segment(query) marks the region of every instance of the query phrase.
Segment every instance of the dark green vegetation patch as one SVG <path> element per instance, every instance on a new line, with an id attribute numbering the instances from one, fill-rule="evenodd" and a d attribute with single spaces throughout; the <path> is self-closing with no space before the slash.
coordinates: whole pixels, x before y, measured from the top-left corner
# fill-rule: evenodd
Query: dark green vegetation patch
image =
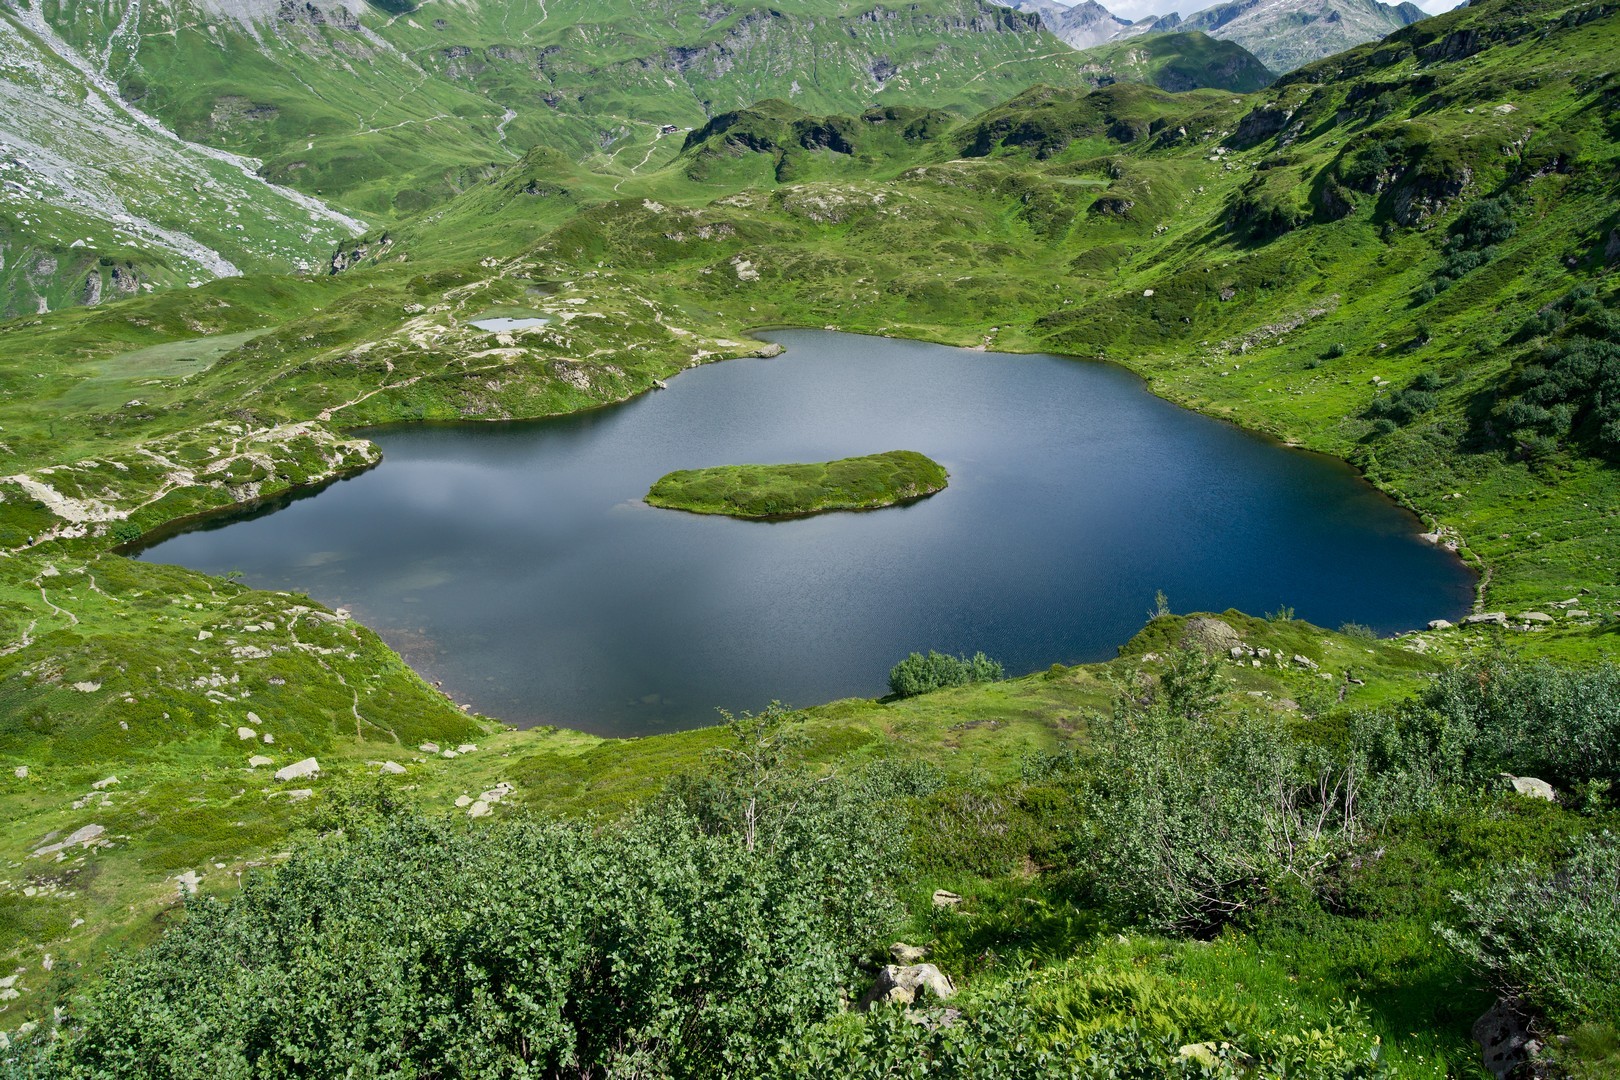
<path id="1" fill-rule="evenodd" d="M 835 511 L 876 509 L 911 501 L 939 492 L 948 485 L 946 469 L 922 454 L 911 451 L 892 451 L 823 463 L 725 466 L 670 472 L 653 485 L 645 501 L 654 506 L 708 514 L 760 519 L 798 517 Z"/>

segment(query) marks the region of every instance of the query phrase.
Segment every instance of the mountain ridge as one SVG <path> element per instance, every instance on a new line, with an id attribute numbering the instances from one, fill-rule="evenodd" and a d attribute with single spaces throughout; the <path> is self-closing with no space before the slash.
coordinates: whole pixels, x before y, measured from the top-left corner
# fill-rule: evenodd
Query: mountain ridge
<path id="1" fill-rule="evenodd" d="M 1017 0 L 1016 8 L 1039 15 L 1045 25 L 1061 38 L 1080 48 L 1155 34 L 1196 31 L 1241 45 L 1274 72 L 1286 72 L 1318 59 L 1382 37 L 1430 16 L 1408 0 L 1392 6 L 1379 0 L 1228 0 L 1183 16 L 1174 12 L 1133 21 L 1118 18 L 1094 0 L 1068 6 L 1056 0 Z"/>

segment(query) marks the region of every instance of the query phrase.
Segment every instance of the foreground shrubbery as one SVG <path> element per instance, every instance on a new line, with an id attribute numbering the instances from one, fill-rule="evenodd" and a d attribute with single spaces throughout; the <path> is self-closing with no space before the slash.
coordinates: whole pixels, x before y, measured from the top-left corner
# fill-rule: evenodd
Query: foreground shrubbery
<path id="1" fill-rule="evenodd" d="M 1560 1054 L 1608 1054 L 1620 1011 L 1610 975 L 1620 964 L 1620 850 L 1604 787 L 1615 776 L 1620 667 L 1566 669 L 1496 657 L 1445 673 L 1420 697 L 1388 711 L 1294 720 L 1231 695 L 1220 664 L 1185 650 L 1120 685 L 1114 708 L 1065 751 L 1028 757 L 1016 782 L 954 777 L 919 761 L 883 761 L 852 776 L 811 776 L 796 766 L 797 718 L 779 707 L 733 719 L 707 771 L 679 779 L 620 823 L 593 826 L 517 819 L 481 828 L 423 819 L 375 797 L 329 798 L 310 821 L 318 835 L 281 868 L 250 880 L 231 904 L 199 900 L 157 945 L 126 960 L 75 1009 L 61 1036 L 0 1062 L 0 1076 L 460 1076 L 1237 1077 L 1360 1078 L 1404 1075 L 1382 1040 L 1427 1024 L 1466 1028 L 1496 993 L 1516 997 L 1552 1028 L 1578 1032 Z M 892 940 L 898 904 L 917 874 L 985 885 L 968 907 L 933 906 L 924 890 L 908 934 L 968 988 L 960 1000 L 858 1014 L 844 1008 L 873 978 L 867 958 Z M 1502 770 L 1554 779 L 1565 807 L 1511 794 L 1496 777 Z"/>
<path id="2" fill-rule="evenodd" d="M 777 804 L 757 821 L 752 847 L 726 810 L 671 798 L 611 829 L 519 819 L 477 831 L 397 813 L 312 842 L 277 872 L 252 878 L 230 905 L 203 899 L 156 946 L 119 964 L 79 1014 L 52 1062 L 61 1075 L 239 1077 L 263 1075 L 582 1076 L 686 1076 L 743 1074 L 784 1038 L 835 1012 L 855 973 L 851 962 L 894 914 L 887 873 L 895 860 L 893 818 L 871 819 L 863 810 L 880 789 L 848 781 L 798 789 L 789 815 Z"/>
<path id="3" fill-rule="evenodd" d="M 1526 863 L 1503 868 L 1482 889 L 1458 895 L 1459 925 L 1442 929 L 1446 940 L 1486 975 L 1500 992 L 1523 1000 L 1559 1024 L 1570 1027 L 1590 1021 L 1620 1023 L 1620 987 L 1615 977 L 1620 971 L 1620 838 L 1606 832 L 1583 837 L 1569 860 L 1552 872 Z"/>

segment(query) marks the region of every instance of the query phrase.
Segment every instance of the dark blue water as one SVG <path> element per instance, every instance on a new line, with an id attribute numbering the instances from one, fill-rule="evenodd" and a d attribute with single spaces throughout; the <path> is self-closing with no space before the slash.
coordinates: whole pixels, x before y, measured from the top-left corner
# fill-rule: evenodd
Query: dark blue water
<path id="1" fill-rule="evenodd" d="M 666 390 L 590 414 L 525 424 L 399 427 L 371 433 L 386 455 L 380 468 L 272 512 L 175 536 L 143 556 L 220 574 L 237 568 L 253 586 L 297 590 L 353 611 L 458 700 L 517 724 L 553 723 L 619 736 L 711 723 L 715 707 L 756 710 L 774 698 L 796 705 L 885 692 L 887 669 L 912 650 L 985 651 L 1015 672 L 1108 657 L 1142 625 L 1160 588 L 1177 611 L 1294 607 L 1297 616 L 1332 628 L 1351 620 L 1388 633 L 1466 611 L 1473 577 L 1455 558 L 1417 538 L 1418 523 L 1333 459 L 1295 451 L 1156 400 L 1124 369 L 1063 358 L 993 354 L 816 331 L 770 333 L 789 350 L 779 358 L 734 360 L 680 374 Z M 764 524 L 648 508 L 638 500 L 666 471 L 730 463 L 816 461 L 894 449 L 919 450 L 946 465 L 952 480 L 944 493 L 906 507 Z"/>

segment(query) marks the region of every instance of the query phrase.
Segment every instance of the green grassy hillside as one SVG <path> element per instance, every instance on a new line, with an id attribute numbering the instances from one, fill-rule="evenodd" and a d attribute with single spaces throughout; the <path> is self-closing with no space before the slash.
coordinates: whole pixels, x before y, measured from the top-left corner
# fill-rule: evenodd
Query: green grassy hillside
<path id="1" fill-rule="evenodd" d="M 466 5 L 427 11 L 242 3 L 225 16 L 182 3 L 145 6 L 120 2 L 43 6 L 48 23 L 115 81 L 121 94 L 190 139 L 262 157 L 266 175 L 381 220 L 418 213 L 539 145 L 602 170 L 627 174 L 666 162 L 680 143 L 661 128 L 698 126 L 715 113 L 779 96 L 811 111 L 847 111 L 871 105 L 918 105 L 969 112 L 1003 98 L 1034 81 L 1080 83 L 1100 76 L 1153 79 L 1170 67 L 1176 80 L 1243 90 L 1255 88 L 1268 76 L 1241 48 L 1169 37 L 1126 58 L 1082 60 L 1028 16 L 975 0 L 940 0 L 891 6 L 808 0 L 788 4 L 713 6 L 556 1 Z"/>
<path id="2" fill-rule="evenodd" d="M 506 732 L 428 687 L 365 628 L 308 600 L 126 559 L 118 549 L 190 516 L 285 497 L 373 463 L 375 448 L 342 432 L 368 422 L 541 417 L 626 399 L 682 367 L 760 352 L 748 327 L 801 324 L 1115 360 L 1170 399 L 1354 462 L 1482 570 L 1481 605 L 1503 623 L 1427 631 L 1395 642 L 1229 613 L 1241 657 L 1222 647 L 1217 714 L 1282 719 L 1303 755 L 1344 749 L 1353 718 L 1447 686 L 1391 717 L 1462 716 L 1464 687 L 1431 676 L 1500 648 L 1577 664 L 1612 655 L 1618 623 L 1610 394 L 1620 236 L 1615 14 L 1593 4 L 1488 0 L 1299 71 L 1260 93 L 1036 86 L 964 121 L 921 109 L 761 102 L 708 118 L 635 169 L 536 149 L 429 212 L 344 245 L 333 276 L 241 278 L 0 323 L 0 805 L 8 817 L 0 966 L 19 973 L 0 1005 L 8 1031 L 98 982 L 111 945 L 148 940 L 190 885 L 229 894 L 242 874 L 331 826 L 342 778 L 381 776 L 404 801 L 430 811 L 616 812 L 645 799 L 729 738 L 721 729 L 618 744 L 564 732 Z M 1158 900 L 1089 875 L 1114 803 L 1070 812 L 1103 766 L 1071 756 L 1106 734 L 1135 669 L 1164 685 L 1185 625 L 1156 618 L 1120 662 L 884 703 L 837 702 L 803 721 L 805 768 L 846 771 L 884 757 L 925 762 L 945 778 L 892 796 L 919 812 L 916 872 L 888 884 L 907 905 L 901 933 L 925 938 L 969 988 L 972 1021 L 1114 1045 L 1123 999 L 1161 1002 L 1152 1037 L 1170 1048 L 1227 1040 L 1280 1076 L 1294 1039 L 1360 1056 L 1332 1075 L 1376 1075 L 1368 1054 L 1405 1076 L 1467 1075 L 1467 1030 L 1497 984 L 1430 932 L 1464 918 L 1448 890 L 1474 890 L 1521 856 L 1548 871 L 1608 817 L 1600 767 L 1494 750 L 1455 763 L 1401 740 L 1377 736 L 1386 783 L 1439 793 L 1426 806 L 1395 800 L 1329 845 L 1341 873 L 1312 862 L 1301 896 L 1269 878 L 1257 914 L 1187 931 Z M 1565 802 L 1545 808 L 1490 789 L 1498 770 L 1550 769 Z M 905 1030 L 850 1024 L 817 1035 L 829 1062 L 866 1037 L 917 1053 Z M 468 320 L 500 305 L 540 311 L 548 326 L 493 336 Z M 1549 1021 L 1602 1059 L 1602 1020 L 1566 1012 Z M 1510 676 L 1539 710 L 1578 692 L 1551 676 Z M 274 780 L 274 772 L 311 756 L 323 775 Z M 932 906 L 934 887 L 968 897 L 955 913 Z"/>

